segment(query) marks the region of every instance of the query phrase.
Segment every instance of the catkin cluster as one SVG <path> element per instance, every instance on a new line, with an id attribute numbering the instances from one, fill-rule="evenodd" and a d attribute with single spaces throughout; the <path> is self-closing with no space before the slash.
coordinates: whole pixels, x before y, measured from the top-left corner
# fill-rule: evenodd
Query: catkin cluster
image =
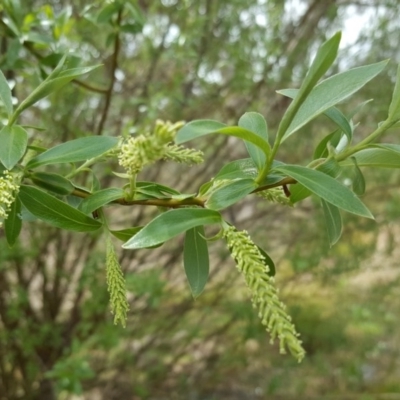
<path id="1" fill-rule="evenodd" d="M 271 343 L 277 337 L 280 342 L 280 349 L 281 353 L 285 353 L 287 347 L 296 359 L 300 362 L 305 354 L 301 342 L 289 315 L 287 314 L 285 305 L 278 299 L 278 291 L 274 284 L 274 278 L 268 275 L 268 268 L 264 263 L 264 258 L 257 247 L 251 240 L 246 231 L 238 231 L 233 227 L 230 226 L 223 230 L 223 235 L 226 240 L 232 256 L 235 260 L 239 270 L 244 276 L 247 285 L 250 290 L 253 304 L 258 310 L 261 321 L 271 336 Z"/>
<path id="2" fill-rule="evenodd" d="M 19 186 L 14 176 L 7 170 L 5 170 L 2 177 L 0 177 L 0 228 L 2 225 L 2 221 L 6 219 L 10 210 L 11 206 L 14 201 L 19 189 Z"/>
<path id="3" fill-rule="evenodd" d="M 110 305 L 111 311 L 114 315 L 114 322 L 116 325 L 119 321 L 124 328 L 126 326 L 127 314 L 129 307 L 126 296 L 126 288 L 125 281 L 122 270 L 117 258 L 111 239 L 108 237 L 106 252 L 106 276 L 108 289 L 110 296 Z"/>
<path id="4" fill-rule="evenodd" d="M 130 176 L 134 176 L 141 171 L 144 167 L 164 158 L 170 159 L 176 162 L 181 162 L 189 164 L 195 164 L 203 162 L 203 152 L 185 148 L 172 143 L 178 130 L 183 126 L 183 122 L 178 122 L 174 124 L 168 121 L 157 120 L 153 132 L 148 132 L 128 139 L 122 143 L 118 157 L 120 165 L 125 169 Z"/>

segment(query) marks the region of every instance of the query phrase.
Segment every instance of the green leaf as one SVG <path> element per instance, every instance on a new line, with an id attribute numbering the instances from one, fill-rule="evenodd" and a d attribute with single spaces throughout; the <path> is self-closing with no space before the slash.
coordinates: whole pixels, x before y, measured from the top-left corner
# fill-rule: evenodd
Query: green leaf
<path id="1" fill-rule="evenodd" d="M 4 222 L 4 226 L 6 239 L 9 246 L 13 247 L 20 233 L 22 226 L 22 221 L 20 216 L 21 212 L 21 203 L 18 196 L 12 204 L 6 220 Z"/>
<path id="2" fill-rule="evenodd" d="M 6 110 L 8 117 L 10 118 L 13 112 L 12 97 L 11 89 L 10 88 L 7 82 L 7 80 L 1 70 L 0 71 L 0 98 Z"/>
<path id="3" fill-rule="evenodd" d="M 236 179 L 257 178 L 258 172 L 253 160 L 251 158 L 242 159 L 233 161 L 228 163 L 222 167 L 213 180 L 232 179 Z"/>
<path id="4" fill-rule="evenodd" d="M 267 124 L 265 118 L 261 114 L 254 112 L 246 112 L 239 120 L 238 125 L 256 134 L 268 142 L 268 129 Z M 246 141 L 245 142 L 246 147 L 250 156 L 259 170 L 262 170 L 266 162 L 266 157 L 263 151 L 258 147 Z"/>
<path id="5" fill-rule="evenodd" d="M 253 161 L 250 157 L 245 159 L 235 160 L 224 165 L 214 178 L 214 181 L 218 180 L 229 179 L 231 180 L 236 179 L 245 179 L 247 178 L 256 179 L 258 175 L 258 171 Z M 278 182 L 281 178 L 278 179 L 277 175 L 270 175 L 259 185 L 264 185 L 273 183 Z M 273 167 L 284 164 L 281 162 L 274 159 L 272 166 Z"/>
<path id="6" fill-rule="evenodd" d="M 351 157 L 351 158 L 354 163 L 353 171 L 352 188 L 354 192 L 358 195 L 363 195 L 365 192 L 365 188 L 366 186 L 364 177 L 359 167 L 358 166 L 357 161 L 355 157 Z"/>
<path id="7" fill-rule="evenodd" d="M 124 191 L 119 188 L 109 188 L 98 191 L 92 194 L 81 202 L 78 208 L 81 211 L 85 214 L 88 214 L 115 200 L 119 199 L 124 197 Z"/>
<path id="8" fill-rule="evenodd" d="M 339 208 L 354 214 L 373 219 L 373 216 L 363 203 L 358 198 L 354 193 L 331 177 L 321 172 L 301 166 L 293 165 L 285 165 L 275 168 L 279 171 L 283 172 L 296 180 L 312 192 L 323 199 Z"/>
<path id="9" fill-rule="evenodd" d="M 143 226 L 137 226 L 139 227 L 135 227 L 118 230 L 110 230 L 111 235 L 112 234 L 119 239 L 124 242 L 128 241 L 128 240 L 142 229 L 143 229 Z M 161 246 L 164 244 L 163 242 L 153 246 L 149 246 L 148 248 L 156 248 Z"/>
<path id="10" fill-rule="evenodd" d="M 321 202 L 325 218 L 330 246 L 333 246 L 339 239 L 342 233 L 342 218 L 339 209 L 335 206 L 329 203 L 322 199 L 321 198 Z"/>
<path id="11" fill-rule="evenodd" d="M 336 147 L 338 144 L 340 140 L 342 134 L 340 130 L 336 130 L 325 137 L 324 137 L 316 147 L 314 151 L 313 159 L 324 158 L 326 158 L 329 154 L 328 147 L 328 143 L 334 147 Z"/>
<path id="12" fill-rule="evenodd" d="M 106 152 L 117 145 L 119 139 L 115 137 L 103 136 L 90 136 L 69 141 L 56 146 L 40 154 L 29 161 L 27 165 L 28 168 L 37 168 L 35 167 L 51 164 L 66 163 L 70 163 L 84 161 L 98 156 Z"/>
<path id="13" fill-rule="evenodd" d="M 191 140 L 216 131 L 217 130 L 227 126 L 226 124 L 217 121 L 211 120 L 207 120 L 195 120 L 183 126 L 177 133 L 175 140 L 175 144 L 181 144 Z"/>
<path id="14" fill-rule="evenodd" d="M 256 245 L 261 254 L 263 255 L 264 259 L 263 263 L 268 269 L 268 275 L 272 277 L 275 276 L 276 272 L 276 268 L 274 263 L 270 256 L 260 247 L 257 245 Z"/>
<path id="15" fill-rule="evenodd" d="M 28 136 L 26 131 L 20 126 L 14 126 L 4 126 L 0 133 L 0 160 L 2 164 L 7 168 L 5 169 L 11 170 L 15 166 L 25 153 L 28 141 Z"/>
<path id="16" fill-rule="evenodd" d="M 337 74 L 319 83 L 311 92 L 299 109 L 283 137 L 283 141 L 286 139 L 313 119 L 330 108 L 348 97 L 357 91 L 372 79 L 384 69 L 388 61 L 386 60 L 381 62 L 348 70 L 342 73 Z M 293 102 L 297 100 L 297 95 Z"/>
<path id="17" fill-rule="evenodd" d="M 208 120 L 196 120 L 187 124 L 179 130 L 175 138 L 175 144 L 181 144 L 193 139 L 209 134 L 221 134 L 240 138 L 257 146 L 261 149 L 267 157 L 270 148 L 269 143 L 255 133 L 243 128 L 235 126 L 227 126 L 216 121 Z"/>
<path id="18" fill-rule="evenodd" d="M 210 196 L 206 202 L 205 206 L 209 209 L 217 210 L 221 210 L 228 207 L 233 204 L 234 204 L 243 198 L 256 189 L 258 185 L 257 185 L 253 179 L 237 179 L 215 190 Z"/>
<path id="19" fill-rule="evenodd" d="M 387 150 L 392 151 L 400 155 L 400 145 L 388 143 L 381 143 L 379 144 L 372 144 L 372 147 L 374 147 Z"/>
<path id="20" fill-rule="evenodd" d="M 120 26 L 120 31 L 123 32 L 134 34 L 136 34 L 142 31 L 143 26 L 142 25 L 137 23 L 132 23 L 134 24 L 124 24 Z"/>
<path id="21" fill-rule="evenodd" d="M 92 71 L 101 65 L 96 65 L 96 66 L 76 68 L 63 71 L 57 73 L 57 77 L 52 78 L 53 75 L 51 74 L 25 99 L 21 102 L 15 111 L 13 115 L 13 120 L 15 120 L 23 111 L 31 106 L 41 99 L 64 86 L 75 78 L 82 75 Z"/>
<path id="22" fill-rule="evenodd" d="M 292 205 L 310 196 L 313 193 L 305 187 L 299 183 L 291 185 L 290 190 L 291 193 L 290 198 Z M 330 159 L 319 165 L 316 169 L 321 172 L 330 176 L 334 178 L 338 176 L 341 171 L 341 167 L 339 163 L 334 159 Z"/>
<path id="23" fill-rule="evenodd" d="M 396 121 L 400 120 L 400 66 L 399 64 L 397 71 L 396 81 L 395 86 L 393 92 L 392 99 L 389 108 L 388 116 L 388 120 L 392 121 Z"/>
<path id="24" fill-rule="evenodd" d="M 381 148 L 376 148 L 369 148 L 358 152 L 352 156 L 356 159 L 358 167 L 372 167 L 395 168 L 400 168 L 400 154 L 391 149 Z M 339 163 L 342 166 L 349 167 L 353 166 L 353 162 L 349 159 L 347 159 Z"/>
<path id="25" fill-rule="evenodd" d="M 128 249 L 138 249 L 153 246 L 164 242 L 196 226 L 218 223 L 222 221 L 221 216 L 217 211 L 205 209 L 193 208 L 183 208 L 170 210 L 159 215 L 155 218 L 140 231 L 123 245 L 122 247 Z"/>
<path id="26" fill-rule="evenodd" d="M 19 195 L 21 201 L 28 211 L 40 219 L 56 227 L 68 230 L 83 232 L 93 231 L 98 229 L 103 225 L 98 221 L 94 220 L 76 209 L 54 197 L 32 186 L 21 185 Z"/>
<path id="27" fill-rule="evenodd" d="M 198 297 L 203 291 L 208 279 L 209 273 L 209 265 L 208 244 L 204 237 L 205 235 L 203 226 L 197 226 L 190 229 L 186 232 L 184 244 L 184 268 L 191 291 L 194 298 Z"/>
<path id="28" fill-rule="evenodd" d="M 350 143 L 352 139 L 353 134 L 353 130 L 351 126 L 350 122 L 347 118 L 339 109 L 335 107 L 332 107 L 327 110 L 324 113 L 327 117 L 331 119 L 344 133 L 348 138 Z"/>
<path id="29" fill-rule="evenodd" d="M 139 227 L 135 227 L 118 230 L 110 230 L 110 233 L 114 236 L 120 240 L 124 242 L 128 241 L 128 240 L 142 229 L 143 229 L 143 226 L 137 226 Z"/>
<path id="30" fill-rule="evenodd" d="M 57 194 L 62 195 L 67 195 L 73 192 L 75 188 L 73 184 L 69 180 L 58 174 L 53 173 L 41 172 L 35 172 L 28 177 L 38 186 L 42 188 Z"/>
<path id="31" fill-rule="evenodd" d="M 341 111 L 335 107 L 331 107 L 323 113 L 325 115 L 338 125 L 338 126 L 346 135 L 349 139 L 350 142 L 353 134 L 352 129 L 349 121 L 345 115 Z M 298 93 L 298 89 L 283 89 L 276 92 L 293 99 L 296 95 Z"/>
<path id="32" fill-rule="evenodd" d="M 290 127 L 293 123 L 294 118 L 298 115 L 304 102 L 308 100 L 308 96 L 320 78 L 322 77 L 332 64 L 336 58 L 341 38 L 341 33 L 337 32 L 334 36 L 322 44 L 318 51 L 306 76 L 295 98 L 286 111 L 282 119 L 278 129 L 277 138 L 278 140 L 282 140 L 289 135 Z"/>
<path id="33" fill-rule="evenodd" d="M 116 1 L 114 1 L 114 2 L 106 4 L 105 5 L 100 11 L 97 17 L 97 23 L 106 23 L 110 21 L 113 15 L 117 13 L 121 7 L 121 5 Z"/>

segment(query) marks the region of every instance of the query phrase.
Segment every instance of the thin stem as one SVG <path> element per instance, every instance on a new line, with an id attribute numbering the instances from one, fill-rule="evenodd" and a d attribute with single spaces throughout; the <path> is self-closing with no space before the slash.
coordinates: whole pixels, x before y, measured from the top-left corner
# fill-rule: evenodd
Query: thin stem
<path id="1" fill-rule="evenodd" d="M 135 200 L 128 200 L 124 198 L 120 198 L 115 200 L 110 203 L 113 204 L 117 204 L 125 206 L 141 205 L 146 206 L 157 206 L 171 208 L 178 208 L 184 206 L 197 206 L 204 207 L 207 200 L 207 198 L 203 197 L 192 197 L 194 198 L 182 199 L 183 200 L 175 199 L 157 199 Z M 277 187 L 297 183 L 295 179 L 289 177 L 285 177 L 280 181 L 275 183 L 259 187 L 251 193 L 255 193 Z M 87 198 L 92 194 L 89 192 L 79 188 L 75 188 L 71 195 L 82 198 Z"/>
<path id="2" fill-rule="evenodd" d="M 105 155 L 103 153 L 102 155 L 90 159 L 85 162 L 79 167 L 71 172 L 65 176 L 65 178 L 69 179 L 75 176 L 82 171 L 95 163 L 101 158 Z"/>
<path id="3" fill-rule="evenodd" d="M 355 146 L 350 148 L 336 156 L 336 161 L 341 161 L 358 152 L 364 149 L 371 143 L 377 139 L 387 130 L 398 121 L 394 121 L 386 120 L 372 133 L 359 143 Z"/>
<path id="4" fill-rule="evenodd" d="M 136 179 L 137 175 L 135 174 L 130 176 L 130 187 L 129 198 L 131 201 L 134 197 L 136 189 Z"/>
<path id="5" fill-rule="evenodd" d="M 119 32 L 117 32 L 114 43 L 114 50 L 112 55 L 110 77 L 110 83 L 105 95 L 105 101 L 103 110 L 100 122 L 97 129 L 97 135 L 101 135 L 104 128 L 105 123 L 107 119 L 111 101 L 113 91 L 115 82 L 115 73 L 118 66 L 118 57 L 120 49 L 120 37 Z M 122 18 L 123 7 L 122 6 L 118 13 L 117 19 L 116 23 L 118 28 L 120 26 Z"/>

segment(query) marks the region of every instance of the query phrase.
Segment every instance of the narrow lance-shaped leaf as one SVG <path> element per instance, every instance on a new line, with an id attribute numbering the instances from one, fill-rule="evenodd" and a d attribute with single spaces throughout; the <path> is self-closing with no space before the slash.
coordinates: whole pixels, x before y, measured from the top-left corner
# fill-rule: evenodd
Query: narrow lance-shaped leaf
<path id="1" fill-rule="evenodd" d="M 354 193 L 331 177 L 321 172 L 301 166 L 292 165 L 278 166 L 276 170 L 283 172 L 296 180 L 312 192 L 323 199 L 339 208 L 354 214 L 373 219 L 373 216 L 363 203 L 358 198 Z"/>
<path id="2" fill-rule="evenodd" d="M 373 148 L 369 148 L 362 150 L 358 152 L 353 156 L 356 160 L 358 167 L 372 167 L 395 168 L 400 168 L 400 155 L 397 151 L 390 150 L 387 148 L 380 148 L 377 146 Z M 340 166 L 350 167 L 354 164 L 351 159 L 347 159 L 340 162 Z"/>
<path id="3" fill-rule="evenodd" d="M 258 135 L 246 129 L 235 126 L 227 126 L 216 121 L 204 120 L 196 120 L 187 124 L 179 130 L 176 136 L 175 141 L 176 144 L 181 144 L 193 139 L 209 134 L 220 134 L 237 137 L 253 144 L 260 148 L 267 157 L 269 150 L 269 143 Z"/>
<path id="4" fill-rule="evenodd" d="M 280 140 L 288 135 L 289 128 L 303 103 L 307 99 L 309 94 L 318 81 L 326 72 L 333 63 L 336 58 L 341 38 L 341 33 L 337 32 L 334 36 L 321 45 L 301 86 L 297 95 L 286 111 L 279 126 L 277 136 L 277 140 Z"/>
<path id="5" fill-rule="evenodd" d="M 253 179 L 238 179 L 240 180 L 235 180 L 215 190 L 210 196 L 206 203 L 206 207 L 210 209 L 217 210 L 221 210 L 228 207 L 233 204 L 234 204 L 246 196 L 250 193 L 257 188 L 257 184 L 255 183 Z"/>
<path id="6" fill-rule="evenodd" d="M 387 64 L 387 60 L 381 62 L 348 70 L 342 73 L 337 74 L 321 82 L 315 87 L 301 106 L 293 119 L 282 140 L 286 139 L 317 116 L 351 95 L 356 92 L 383 70 Z M 297 96 L 293 102 L 296 102 Z"/>
<path id="7" fill-rule="evenodd" d="M 226 179 L 242 179 L 251 178 L 255 179 L 257 177 L 258 173 L 257 169 L 254 162 L 250 157 L 245 159 L 241 159 L 230 162 L 224 165 L 214 178 L 216 180 L 221 179 L 219 180 Z"/>
<path id="8" fill-rule="evenodd" d="M 69 180 L 58 174 L 45 172 L 35 172 L 29 176 L 33 183 L 41 188 L 45 189 L 54 193 L 61 195 L 67 195 L 73 192 L 75 188 L 73 184 Z"/>
<path id="9" fill-rule="evenodd" d="M 43 165 L 63 163 L 70 163 L 84 161 L 100 155 L 106 152 L 117 145 L 119 139 L 115 137 L 103 136 L 90 136 L 69 141 L 56 146 L 40 154 L 29 161 L 27 165 L 28 168 L 35 168 Z"/>
<path id="10" fill-rule="evenodd" d="M 7 80 L 1 70 L 0 71 L 0 99 L 2 102 L 6 110 L 6 111 L 9 118 L 12 114 L 13 110 L 12 99 L 12 94 L 9 85 L 8 86 Z"/>
<path id="11" fill-rule="evenodd" d="M 52 74 L 45 80 L 25 99 L 21 102 L 15 111 L 12 118 L 14 122 L 16 119 L 23 111 L 31 106 L 41 99 L 64 86 L 75 78 L 82 75 L 92 71 L 101 65 L 96 65 L 96 66 L 77 68 L 66 70 L 57 74 L 57 77 L 52 78 Z"/>
<path id="12" fill-rule="evenodd" d="M 321 200 L 322 208 L 324 213 L 330 246 L 333 246 L 339 239 L 342 233 L 342 218 L 339 209 L 335 206 L 329 203 L 322 199 Z"/>
<path id="13" fill-rule="evenodd" d="M 22 226 L 22 221 L 20 216 L 21 210 L 21 203 L 18 196 L 12 204 L 6 220 L 4 222 L 4 226 L 6 239 L 9 246 L 13 247 L 20 233 Z"/>
<path id="14" fill-rule="evenodd" d="M 340 110 L 335 107 L 328 108 L 323 114 L 325 115 L 338 125 L 338 126 L 346 135 L 349 139 L 350 142 L 352 138 L 352 129 L 349 121 L 346 117 Z M 281 94 L 290 98 L 294 99 L 298 92 L 298 89 L 294 89 L 290 88 L 291 89 L 286 89 L 278 90 L 277 93 Z"/>
<path id="15" fill-rule="evenodd" d="M 256 134 L 268 142 L 268 129 L 267 124 L 265 118 L 261 114 L 254 112 L 246 112 L 239 120 L 238 125 Z M 266 161 L 266 157 L 264 153 L 260 148 L 249 142 L 245 141 L 245 145 L 248 151 L 250 156 L 256 165 L 259 171 L 264 167 Z"/>
<path id="16" fill-rule="evenodd" d="M 28 211 L 40 219 L 56 227 L 68 230 L 83 232 L 93 231 L 98 229 L 103 225 L 98 221 L 94 220 L 76 209 L 56 198 L 34 187 L 30 186 L 22 185 L 19 192 L 19 198 Z"/>
<path id="17" fill-rule="evenodd" d="M 109 188 L 98 191 L 92 194 L 81 202 L 79 206 L 79 210 L 86 214 L 90 213 L 99 208 L 111 202 L 120 198 L 123 198 L 124 194 L 123 190 L 119 188 Z"/>
<path id="18" fill-rule="evenodd" d="M 275 276 L 276 272 L 276 268 L 274 263 L 270 256 L 263 250 L 260 246 L 256 245 L 258 249 L 264 258 L 263 262 L 265 266 L 266 266 L 268 270 L 267 274 L 272 277 Z"/>
<path id="19" fill-rule="evenodd" d="M 136 249 L 150 247 L 164 242 L 196 226 L 218 223 L 222 221 L 221 216 L 217 211 L 205 209 L 191 208 L 184 208 L 180 209 L 175 209 L 162 213 L 155 218 L 121 247 L 128 249 Z"/>
<path id="20" fill-rule="evenodd" d="M 355 157 L 351 157 L 352 161 L 354 162 L 353 173 L 353 178 L 352 187 L 354 192 L 358 195 L 362 195 L 365 193 L 365 189 L 366 185 L 364 176 L 357 163 L 357 161 Z"/>
<path id="21" fill-rule="evenodd" d="M 329 153 L 328 148 L 328 144 L 333 145 L 331 146 L 336 147 L 340 140 L 342 134 L 339 130 L 335 130 L 335 131 L 329 134 L 321 140 L 319 144 L 316 147 L 314 151 L 313 159 L 323 158 L 327 157 Z"/>
<path id="22" fill-rule="evenodd" d="M 3 165 L 9 170 L 13 168 L 23 156 L 26 150 L 28 141 L 28 136 L 26 131 L 20 126 L 14 126 L 4 126 L 0 133 L 0 160 Z"/>
<path id="23" fill-rule="evenodd" d="M 197 226 L 186 231 L 184 246 L 184 268 L 191 290 L 193 297 L 198 297 L 203 290 L 207 282 L 209 273 L 209 265 L 208 244 L 204 237 L 205 235 L 203 226 Z"/>
<path id="24" fill-rule="evenodd" d="M 396 81 L 395 86 L 393 91 L 392 100 L 389 109 L 388 115 L 388 119 L 394 122 L 400 120 L 400 66 L 399 64 L 397 71 Z"/>

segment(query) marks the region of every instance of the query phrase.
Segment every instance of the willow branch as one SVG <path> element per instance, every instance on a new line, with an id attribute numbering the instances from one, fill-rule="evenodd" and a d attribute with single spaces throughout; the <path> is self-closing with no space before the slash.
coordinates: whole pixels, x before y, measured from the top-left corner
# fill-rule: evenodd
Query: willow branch
<path id="1" fill-rule="evenodd" d="M 97 135 L 101 135 L 106 121 L 108 116 L 113 91 L 115 82 L 115 73 L 118 66 L 118 57 L 120 50 L 120 36 L 118 31 L 114 41 L 114 50 L 112 55 L 111 64 L 110 79 L 110 83 L 108 88 L 105 94 L 105 101 L 103 110 L 100 122 L 97 129 Z M 117 26 L 119 27 L 121 23 L 123 10 L 122 6 L 118 13 L 117 20 Z"/>

